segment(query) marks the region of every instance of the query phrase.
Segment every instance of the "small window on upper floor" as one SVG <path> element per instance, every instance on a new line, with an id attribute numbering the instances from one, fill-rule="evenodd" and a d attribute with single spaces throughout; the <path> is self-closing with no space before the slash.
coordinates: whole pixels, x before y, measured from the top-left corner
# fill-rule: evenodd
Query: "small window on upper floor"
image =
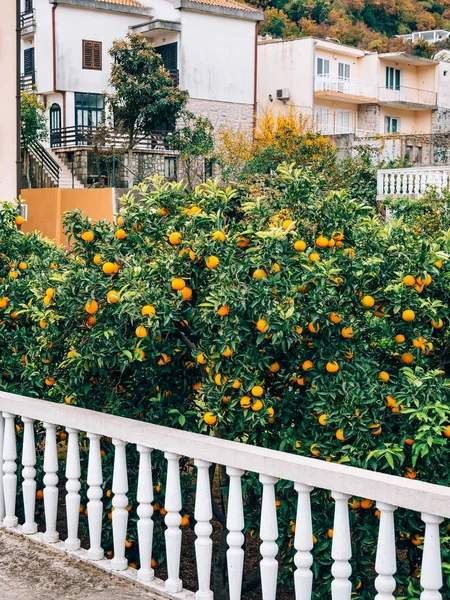
<path id="1" fill-rule="evenodd" d="M 446 77 L 448 76 L 448 71 L 446 70 L 443 71 L 443 76 Z"/>
<path id="2" fill-rule="evenodd" d="M 83 65 L 83 69 L 102 70 L 102 42 L 83 40 L 82 55 Z"/>

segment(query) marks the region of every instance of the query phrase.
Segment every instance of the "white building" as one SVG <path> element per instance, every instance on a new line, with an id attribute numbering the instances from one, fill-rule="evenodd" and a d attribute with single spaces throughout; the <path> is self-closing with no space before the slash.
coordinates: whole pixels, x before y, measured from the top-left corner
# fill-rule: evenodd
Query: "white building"
<path id="1" fill-rule="evenodd" d="M 140 33 L 151 41 L 179 86 L 190 93 L 189 108 L 197 114 L 208 117 L 216 129 L 224 124 L 251 130 L 256 108 L 256 26 L 264 18 L 260 11 L 233 0 L 99 0 L 22 0 L 22 81 L 24 87 L 34 84 L 46 106 L 49 118 L 51 146 L 67 148 L 82 143 L 84 128 L 92 128 L 99 122 L 104 108 L 102 95 L 108 88 L 111 60 L 107 52 L 115 39 L 124 38 L 129 31 Z"/>
<path id="2" fill-rule="evenodd" d="M 423 40 L 431 44 L 446 40 L 450 36 L 450 32 L 446 30 L 442 30 L 417 31 L 407 34 L 395 36 L 404 40 L 409 41 L 414 43 Z"/>

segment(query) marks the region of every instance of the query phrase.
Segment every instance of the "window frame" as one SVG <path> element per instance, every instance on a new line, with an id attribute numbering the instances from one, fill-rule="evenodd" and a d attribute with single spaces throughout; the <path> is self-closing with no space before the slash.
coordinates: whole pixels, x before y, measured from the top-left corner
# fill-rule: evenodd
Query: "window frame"
<path id="1" fill-rule="evenodd" d="M 386 89 L 397 91 L 399 91 L 401 87 L 401 69 L 394 67 L 390 66 L 386 66 Z"/>
<path id="2" fill-rule="evenodd" d="M 103 71 L 103 58 L 102 56 L 103 46 L 101 41 L 89 40 L 82 39 L 82 67 L 84 70 L 88 70 Z M 86 55 L 88 45 L 91 45 L 91 65 L 87 64 Z M 98 57 L 100 59 L 97 67 L 94 57 L 95 57 L 95 48 L 96 44 L 99 49 Z"/>
<path id="3" fill-rule="evenodd" d="M 330 59 L 328 58 L 321 57 L 317 57 L 316 64 L 316 75 L 320 77 L 329 77 L 330 75 Z M 319 65 L 321 62 L 322 72 L 319 72 Z M 328 67 L 328 69 L 326 73 L 324 67 L 327 63 Z"/>
<path id="4" fill-rule="evenodd" d="M 395 117 L 386 115 L 385 118 L 385 133 L 390 134 L 400 133 L 401 120 L 399 117 Z M 393 129 L 393 122 L 397 123 L 396 124 L 395 127 L 395 131 L 391 130 Z"/>

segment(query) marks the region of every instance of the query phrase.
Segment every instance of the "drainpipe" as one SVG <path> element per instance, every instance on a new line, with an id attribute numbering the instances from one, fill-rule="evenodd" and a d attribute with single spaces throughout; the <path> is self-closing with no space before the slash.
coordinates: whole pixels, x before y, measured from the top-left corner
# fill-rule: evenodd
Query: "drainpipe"
<path id="1" fill-rule="evenodd" d="M 20 0 L 16 0 L 16 80 L 16 133 L 17 137 L 16 146 L 16 189 L 17 197 L 19 197 L 21 192 L 22 163 L 21 156 L 21 86 L 20 82 L 21 68 L 21 32 L 20 13 L 21 11 Z"/>
<path id="2" fill-rule="evenodd" d="M 257 80 L 258 58 L 258 21 L 255 24 L 255 36 L 254 59 L 254 92 L 253 115 L 253 134 L 255 134 L 257 122 Z"/>

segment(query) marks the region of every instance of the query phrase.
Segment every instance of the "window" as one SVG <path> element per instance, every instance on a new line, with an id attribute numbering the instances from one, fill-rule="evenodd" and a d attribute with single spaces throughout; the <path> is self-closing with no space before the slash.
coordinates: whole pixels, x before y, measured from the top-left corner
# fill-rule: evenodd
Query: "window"
<path id="1" fill-rule="evenodd" d="M 31 48 L 24 50 L 24 74 L 27 75 L 33 74 L 35 70 L 35 50 L 34 48 Z"/>
<path id="2" fill-rule="evenodd" d="M 174 157 L 165 157 L 164 160 L 164 174 L 166 179 L 172 180 L 176 180 L 177 176 L 177 169 L 176 158 Z"/>
<path id="3" fill-rule="evenodd" d="M 102 70 L 102 43 L 100 42 L 83 40 L 83 69 Z"/>
<path id="4" fill-rule="evenodd" d="M 79 93 L 75 93 L 75 125 L 79 134 L 83 136 L 82 128 L 94 128 L 99 125 L 102 120 L 104 108 L 104 100 L 102 94 Z"/>
<path id="5" fill-rule="evenodd" d="M 178 45 L 177 42 L 154 48 L 155 52 L 159 54 L 163 61 L 165 68 L 170 71 L 176 71 L 178 68 Z"/>
<path id="6" fill-rule="evenodd" d="M 339 64 L 338 62 L 338 76 L 340 79 L 344 79 L 346 80 L 350 79 L 350 64 L 348 63 L 344 63 L 340 62 Z"/>
<path id="7" fill-rule="evenodd" d="M 318 130 L 326 134 L 329 130 L 329 108 L 327 107 L 318 107 L 317 110 L 317 122 Z"/>
<path id="8" fill-rule="evenodd" d="M 24 7 L 24 12 L 27 13 L 32 12 L 33 10 L 33 0 L 25 0 Z"/>
<path id="9" fill-rule="evenodd" d="M 317 75 L 320 76 L 324 77 L 328 77 L 330 73 L 330 63 L 329 59 L 319 58 L 317 60 Z"/>
<path id="10" fill-rule="evenodd" d="M 387 116 L 385 118 L 385 133 L 398 133 L 400 130 L 400 120 L 401 119 Z"/>
<path id="11" fill-rule="evenodd" d="M 443 71 L 443 76 L 446 77 L 448 76 L 448 71 L 446 70 Z"/>
<path id="12" fill-rule="evenodd" d="M 346 133 L 350 130 L 351 124 L 351 115 L 350 111 L 343 110 L 337 111 L 335 115 L 336 125 L 335 130 L 336 128 L 336 133 Z"/>
<path id="13" fill-rule="evenodd" d="M 400 70 L 393 67 L 386 67 L 386 88 L 393 90 L 400 90 L 401 80 Z"/>

